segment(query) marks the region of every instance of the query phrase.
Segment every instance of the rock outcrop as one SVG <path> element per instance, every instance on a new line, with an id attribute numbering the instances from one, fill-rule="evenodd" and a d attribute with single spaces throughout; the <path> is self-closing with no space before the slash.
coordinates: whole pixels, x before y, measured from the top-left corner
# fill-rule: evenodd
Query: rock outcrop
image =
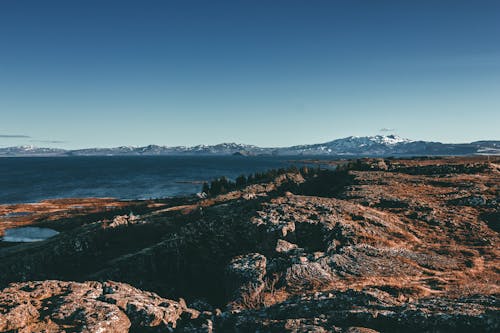
<path id="1" fill-rule="evenodd" d="M 93 333 L 98 332 L 107 333 L 151 330 L 162 331 L 168 331 L 176 328 L 181 317 L 186 315 L 193 319 L 199 316 L 198 311 L 186 308 L 186 304 L 164 299 L 153 293 L 142 291 L 123 283 L 111 282 L 85 282 L 81 283 L 48 280 L 36 282 L 14 283 L 3 290 L 0 296 L 0 332 L 27 332 L 78 332 Z"/>

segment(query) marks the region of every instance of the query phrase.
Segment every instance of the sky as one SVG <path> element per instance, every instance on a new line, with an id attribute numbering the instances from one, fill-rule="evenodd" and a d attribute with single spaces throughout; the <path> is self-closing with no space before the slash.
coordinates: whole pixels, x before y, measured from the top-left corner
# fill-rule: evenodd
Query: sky
<path id="1" fill-rule="evenodd" d="M 188 145 L 236 142 L 270 147 L 323 142 L 352 135 L 396 134 L 412 139 L 452 142 L 467 142 L 486 139 L 500 140 L 500 0 L 343 1 L 295 0 L 212 1 L 88 0 L 41 1 L 1 0 L 0 5 L 0 147 L 22 145 L 69 148 L 158 145 Z"/>

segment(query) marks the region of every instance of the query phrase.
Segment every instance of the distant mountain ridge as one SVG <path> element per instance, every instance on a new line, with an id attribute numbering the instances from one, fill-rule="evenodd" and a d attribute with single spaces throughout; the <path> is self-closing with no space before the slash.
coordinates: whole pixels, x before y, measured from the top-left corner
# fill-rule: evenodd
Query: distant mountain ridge
<path id="1" fill-rule="evenodd" d="M 0 157 L 17 156 L 130 156 L 179 155 L 240 155 L 251 156 L 262 155 L 285 156 L 303 155 L 314 156 L 399 156 L 422 155 L 462 155 L 481 154 L 500 155 L 500 141 L 479 141 L 468 143 L 454 144 L 426 141 L 416 141 L 400 137 L 396 135 L 377 135 L 375 136 L 352 136 L 331 141 L 325 143 L 273 148 L 261 147 L 251 145 L 232 143 L 223 143 L 215 145 L 180 146 L 167 146 L 151 145 L 140 147 L 123 146 L 112 148 L 92 148 L 72 150 L 68 150 L 53 148 L 40 148 L 32 146 L 24 146 L 0 148 Z"/>

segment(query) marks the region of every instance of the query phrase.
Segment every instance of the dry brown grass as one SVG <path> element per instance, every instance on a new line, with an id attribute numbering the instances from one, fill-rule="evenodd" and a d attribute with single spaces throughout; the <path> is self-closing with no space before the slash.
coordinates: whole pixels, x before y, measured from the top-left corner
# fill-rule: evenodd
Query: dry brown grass
<path id="1" fill-rule="evenodd" d="M 285 300 L 289 294 L 283 289 L 276 289 L 276 286 L 281 277 L 281 276 L 277 274 L 273 274 L 273 276 L 264 278 L 264 286 L 257 286 L 253 284 L 249 284 L 246 289 L 246 291 L 241 296 L 240 300 L 234 304 L 234 307 L 238 309 L 258 309 L 263 307 L 267 307 Z"/>

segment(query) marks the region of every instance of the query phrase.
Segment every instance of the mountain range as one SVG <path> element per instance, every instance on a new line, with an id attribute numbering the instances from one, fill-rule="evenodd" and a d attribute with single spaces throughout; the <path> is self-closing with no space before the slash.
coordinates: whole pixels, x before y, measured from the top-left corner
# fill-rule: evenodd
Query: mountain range
<path id="1" fill-rule="evenodd" d="M 299 155 L 316 156 L 405 156 L 428 155 L 470 155 L 477 154 L 500 155 L 500 141 L 477 141 L 469 143 L 445 143 L 426 141 L 418 141 L 402 138 L 396 135 L 378 135 L 374 136 L 352 136 L 318 144 L 300 145 L 285 147 L 268 148 L 234 143 L 223 143 L 215 145 L 179 146 L 168 146 L 150 145 L 141 147 L 123 146 L 112 148 L 92 148 L 72 150 L 53 148 L 41 148 L 33 146 L 21 146 L 0 148 L 0 157 L 33 156 L 137 156 L 143 155 L 147 156 L 154 155 L 232 155 L 255 156 L 263 155 L 282 156 L 295 156 Z"/>

